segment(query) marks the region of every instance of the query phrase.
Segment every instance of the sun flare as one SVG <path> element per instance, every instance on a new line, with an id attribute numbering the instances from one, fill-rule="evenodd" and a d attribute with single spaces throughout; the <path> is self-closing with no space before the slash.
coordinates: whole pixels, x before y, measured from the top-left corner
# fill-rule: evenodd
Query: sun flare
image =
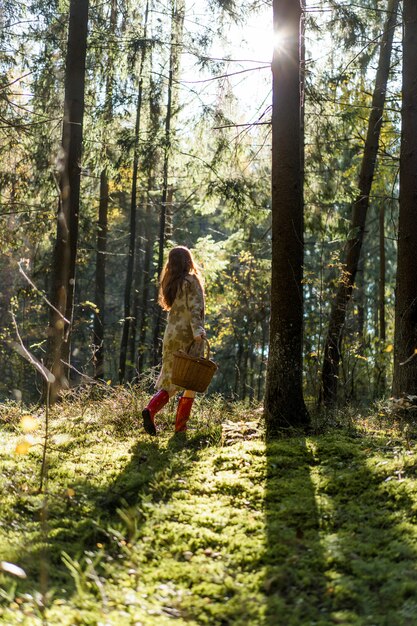
<path id="1" fill-rule="evenodd" d="M 272 33 L 271 42 L 271 52 L 282 52 L 286 49 L 287 38 L 284 30 L 280 29 Z"/>

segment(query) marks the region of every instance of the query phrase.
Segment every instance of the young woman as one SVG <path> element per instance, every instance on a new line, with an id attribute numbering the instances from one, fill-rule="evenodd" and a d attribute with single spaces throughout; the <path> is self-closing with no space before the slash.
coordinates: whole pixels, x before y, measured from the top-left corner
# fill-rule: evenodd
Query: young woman
<path id="1" fill-rule="evenodd" d="M 170 250 L 168 259 L 160 278 L 158 302 L 164 310 L 169 311 L 167 324 L 163 340 L 162 368 L 156 384 L 157 392 L 142 411 L 143 423 L 146 432 L 152 435 L 156 435 L 156 429 L 154 419 L 156 414 L 180 388 L 171 383 L 174 351 L 187 348 L 195 340 L 194 355 L 199 355 L 206 335 L 204 328 L 204 294 L 201 277 L 190 251 L 185 246 L 178 246 Z M 186 430 L 188 421 L 195 395 L 194 391 L 186 390 L 180 398 L 176 414 L 175 432 L 181 432 Z"/>

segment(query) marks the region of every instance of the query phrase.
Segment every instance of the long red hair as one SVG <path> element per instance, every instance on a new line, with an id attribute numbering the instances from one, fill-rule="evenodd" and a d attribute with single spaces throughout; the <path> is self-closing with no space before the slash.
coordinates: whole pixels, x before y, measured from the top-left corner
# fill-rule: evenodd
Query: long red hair
<path id="1" fill-rule="evenodd" d="M 159 291 L 158 302 L 163 309 L 168 311 L 170 310 L 178 292 L 182 290 L 184 279 L 189 275 L 195 275 L 202 288 L 202 279 L 197 265 L 194 260 L 190 251 L 186 246 L 177 246 L 170 250 L 167 262 L 161 274 L 159 285 Z"/>

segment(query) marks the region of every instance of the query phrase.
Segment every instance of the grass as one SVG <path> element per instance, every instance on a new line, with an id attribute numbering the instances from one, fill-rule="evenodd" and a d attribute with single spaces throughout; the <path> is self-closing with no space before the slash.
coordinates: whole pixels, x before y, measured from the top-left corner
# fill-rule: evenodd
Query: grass
<path id="1" fill-rule="evenodd" d="M 15 454 L 22 441 L 22 408 L 12 404 L 0 407 L 0 489 L 0 560 L 23 568 L 25 579 L 6 571 L 0 574 L 0 623 L 9 626 L 66 625 L 125 626 L 203 625 L 310 626 L 412 626 L 417 623 L 417 463 L 416 434 L 390 414 L 341 419 L 307 437 L 298 436 L 265 443 L 260 411 L 237 405 L 227 406 L 221 398 L 199 399 L 186 437 L 173 436 L 173 403 L 159 416 L 159 437 L 150 439 L 138 425 L 143 396 L 131 389 L 108 390 L 99 397 L 79 394 L 56 406 L 51 417 L 51 438 L 48 456 L 48 477 L 45 493 L 38 493 L 42 452 L 42 411 L 32 413 L 30 449 L 24 454 Z"/>

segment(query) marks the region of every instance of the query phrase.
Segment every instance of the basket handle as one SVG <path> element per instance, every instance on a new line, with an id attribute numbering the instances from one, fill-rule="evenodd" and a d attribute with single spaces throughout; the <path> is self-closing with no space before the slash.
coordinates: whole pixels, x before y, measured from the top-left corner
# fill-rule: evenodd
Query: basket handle
<path id="1" fill-rule="evenodd" d="M 211 351 L 210 352 L 210 347 L 209 343 L 207 339 L 203 337 L 203 341 L 206 345 L 207 349 L 207 356 L 206 356 L 203 358 L 210 359 L 210 355 Z M 193 339 L 192 341 L 186 349 L 186 353 L 189 354 L 192 347 L 194 343 L 196 343 L 197 342 Z"/>

